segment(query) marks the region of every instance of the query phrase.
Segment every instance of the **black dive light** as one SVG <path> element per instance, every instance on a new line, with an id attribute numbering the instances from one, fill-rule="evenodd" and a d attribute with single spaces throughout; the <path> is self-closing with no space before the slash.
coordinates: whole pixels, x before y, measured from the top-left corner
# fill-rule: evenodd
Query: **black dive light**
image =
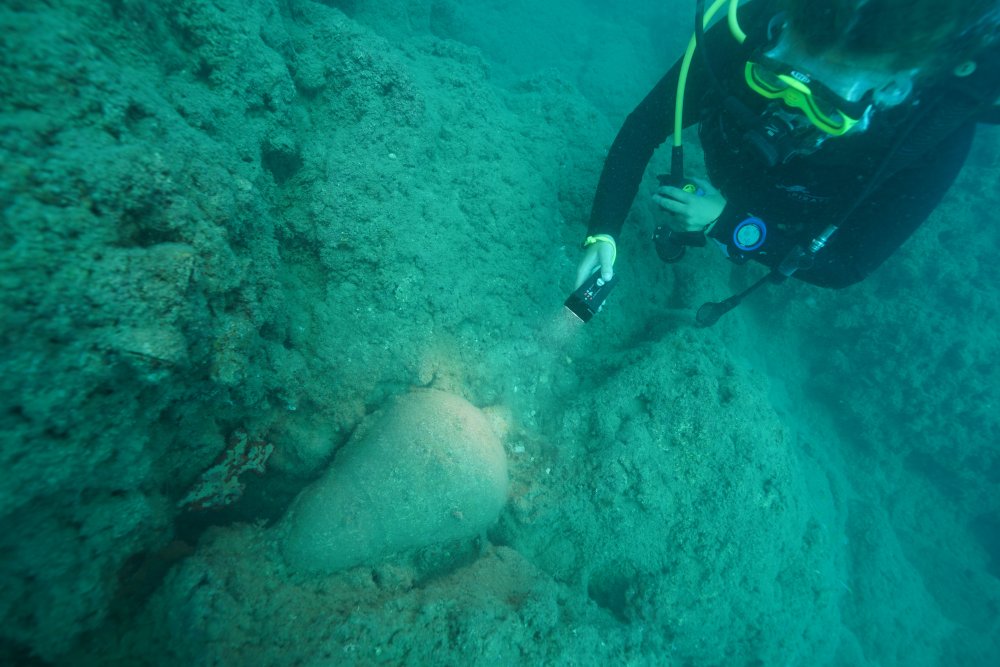
<path id="1" fill-rule="evenodd" d="M 604 281 L 601 277 L 601 271 L 595 271 L 589 278 L 566 299 L 565 306 L 584 323 L 588 322 L 600 309 L 607 297 L 618 282 L 618 276 L 614 275 L 610 280 Z"/>

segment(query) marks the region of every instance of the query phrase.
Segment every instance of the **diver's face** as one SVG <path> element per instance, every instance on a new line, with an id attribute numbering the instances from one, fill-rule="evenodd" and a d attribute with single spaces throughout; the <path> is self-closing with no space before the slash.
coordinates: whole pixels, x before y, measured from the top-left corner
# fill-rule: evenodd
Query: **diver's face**
<path id="1" fill-rule="evenodd" d="M 855 103 L 871 93 L 874 106 L 879 107 L 895 106 L 905 101 L 912 91 L 917 70 L 899 70 L 892 67 L 890 57 L 868 56 L 861 58 L 832 51 L 818 55 L 811 55 L 798 44 L 792 30 L 785 29 L 778 42 L 766 55 L 801 69 L 814 79 L 845 99 Z"/>

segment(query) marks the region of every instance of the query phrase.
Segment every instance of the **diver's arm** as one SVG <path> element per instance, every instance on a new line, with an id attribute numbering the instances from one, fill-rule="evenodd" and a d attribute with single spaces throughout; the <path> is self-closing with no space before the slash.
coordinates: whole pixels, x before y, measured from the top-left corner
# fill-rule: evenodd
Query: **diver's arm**
<path id="1" fill-rule="evenodd" d="M 626 119 L 608 153 L 595 196 L 588 227 L 588 235 L 607 234 L 617 238 L 637 192 L 646 167 L 653 153 L 672 133 L 675 115 L 674 110 L 680 66 L 679 59 L 646 97 Z M 704 104 L 720 104 L 721 100 L 711 86 L 702 58 L 697 52 L 691 64 L 686 84 L 683 128 L 699 122 Z M 718 74 L 725 75 L 726 69 L 735 66 L 742 72 L 742 47 L 731 34 L 726 21 L 722 19 L 705 32 L 705 47 Z M 740 23 L 746 31 L 762 31 L 775 10 L 770 0 L 755 0 L 740 7 Z"/>
<path id="2" fill-rule="evenodd" d="M 626 119 L 608 153 L 595 195 L 588 227 L 588 237 L 606 235 L 613 240 L 619 236 L 652 154 L 670 135 L 674 127 L 676 93 L 681 63 L 680 59 Z M 709 80 L 705 70 L 703 59 L 696 54 L 691 64 L 686 83 L 682 126 L 686 128 L 699 121 L 703 104 L 719 104 L 721 99 L 712 99 Z M 720 21 L 705 32 L 705 46 L 712 54 L 712 61 L 715 68 L 742 62 L 741 45 L 733 38 L 725 21 Z M 597 246 L 612 245 L 599 250 L 589 247 L 578 267 L 578 281 L 600 267 L 606 278 L 612 270 L 600 257 L 614 256 L 614 244 L 598 241 Z M 740 9 L 740 19 L 744 28 L 762 29 L 773 11 L 769 0 L 753 0 Z"/>
<path id="3" fill-rule="evenodd" d="M 637 192 L 646 167 L 654 151 L 667 139 L 674 116 L 673 110 L 680 64 L 676 63 L 636 108 L 629 114 L 617 135 L 606 158 L 593 203 L 588 230 L 588 235 L 607 234 L 617 238 Z"/>
<path id="4" fill-rule="evenodd" d="M 600 268 L 604 280 L 609 280 L 613 274 L 611 263 L 616 252 L 614 241 L 619 235 L 652 154 L 668 137 L 668 128 L 673 124 L 675 95 L 680 64 L 677 63 L 626 119 L 608 153 L 595 195 L 588 227 L 588 238 L 603 237 L 608 239 L 588 245 L 577 269 L 577 288 L 593 272 Z"/>

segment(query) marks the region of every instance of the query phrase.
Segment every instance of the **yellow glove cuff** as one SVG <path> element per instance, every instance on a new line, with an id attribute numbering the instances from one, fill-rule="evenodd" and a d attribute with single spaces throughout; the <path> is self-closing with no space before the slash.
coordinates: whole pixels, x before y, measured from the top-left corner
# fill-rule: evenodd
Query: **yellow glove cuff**
<path id="1" fill-rule="evenodd" d="M 613 237 L 607 234 L 598 234 L 596 235 L 586 237 L 583 246 L 585 248 L 598 242 L 605 242 L 611 245 L 612 249 L 612 258 L 611 263 L 614 264 L 617 253 L 616 243 Z"/>

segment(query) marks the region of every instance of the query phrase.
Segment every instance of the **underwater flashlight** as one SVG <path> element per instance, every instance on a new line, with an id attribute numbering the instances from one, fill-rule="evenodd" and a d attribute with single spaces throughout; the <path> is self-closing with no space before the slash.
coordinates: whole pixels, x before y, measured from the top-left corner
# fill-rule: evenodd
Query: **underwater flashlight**
<path id="1" fill-rule="evenodd" d="M 619 280 L 617 274 L 607 281 L 601 279 L 601 271 L 595 271 L 590 277 L 566 299 L 565 306 L 583 322 L 588 322 L 600 309 L 605 300 Z"/>

